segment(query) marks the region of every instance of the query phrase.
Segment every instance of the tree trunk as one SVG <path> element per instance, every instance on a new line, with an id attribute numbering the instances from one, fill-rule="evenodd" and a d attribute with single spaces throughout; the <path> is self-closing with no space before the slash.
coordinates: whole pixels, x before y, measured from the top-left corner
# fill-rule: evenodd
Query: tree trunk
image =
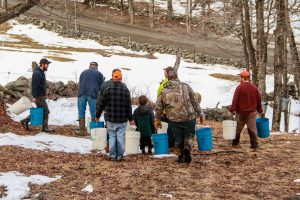
<path id="1" fill-rule="evenodd" d="M 255 50 L 253 46 L 252 37 L 252 30 L 250 24 L 250 20 L 249 9 L 248 0 L 244 0 L 243 5 L 244 3 L 245 19 L 245 28 L 246 42 L 249 55 L 249 58 L 250 68 L 252 71 L 252 80 L 253 84 L 258 85 L 258 72 L 256 64 L 256 61 Z"/>
<path id="2" fill-rule="evenodd" d="M 121 11 L 122 16 L 123 15 L 124 5 L 124 0 L 121 0 L 120 3 Z"/>
<path id="3" fill-rule="evenodd" d="M 168 0 L 167 3 L 167 18 L 170 20 L 174 19 L 173 18 L 173 11 L 172 0 Z"/>
<path id="4" fill-rule="evenodd" d="M 4 10 L 7 11 L 8 7 L 7 6 L 7 0 L 2 0 L 2 5 L 1 5 Z"/>
<path id="5" fill-rule="evenodd" d="M 282 88 L 282 83 L 284 64 L 284 42 L 286 17 L 285 14 L 285 4 L 284 0 L 276 0 L 276 6 L 277 20 L 275 34 L 275 40 L 274 61 L 274 106 L 273 111 L 272 130 L 275 131 L 280 131 L 281 111 Z"/>
<path id="6" fill-rule="evenodd" d="M 191 10 L 192 6 L 192 0 L 187 0 L 186 15 L 186 19 L 187 33 L 190 33 L 191 31 L 191 26 L 192 12 L 192 8 Z"/>
<path id="7" fill-rule="evenodd" d="M 150 28 L 152 29 L 154 26 L 154 0 L 148 0 L 150 1 L 149 4 L 149 14 Z"/>
<path id="8" fill-rule="evenodd" d="M 65 0 L 64 3 L 65 8 L 66 20 L 66 29 L 68 29 L 68 16 L 69 18 L 68 11 L 67 0 Z"/>
<path id="9" fill-rule="evenodd" d="M 267 56 L 266 58 L 264 57 L 268 54 L 264 51 L 267 51 L 267 43 L 265 35 L 264 26 L 264 0 L 256 0 L 256 19 L 257 39 L 257 59 L 258 77 L 259 81 L 258 82 L 258 87 L 261 94 L 262 101 L 265 101 L 266 93 L 265 95 L 266 89 L 266 76 L 267 60 Z"/>
<path id="10" fill-rule="evenodd" d="M 134 24 L 134 11 L 133 4 L 133 0 L 128 0 L 128 4 L 129 8 L 128 6 L 130 17 L 130 24 Z"/>
<path id="11" fill-rule="evenodd" d="M 17 17 L 30 9 L 34 6 L 38 4 L 41 1 L 39 0 L 28 0 L 26 1 L 18 4 L 6 10 L 8 11 L 4 12 L 1 12 L 0 15 L 0 24 L 1 24 L 7 21 L 16 17 Z"/>
<path id="12" fill-rule="evenodd" d="M 292 67 L 294 74 L 294 83 L 296 91 L 296 95 L 299 99 L 300 91 L 300 61 L 296 43 L 293 30 L 292 29 L 289 16 L 288 9 L 286 9 L 287 13 L 286 14 L 287 17 L 286 18 L 287 24 L 286 22 L 287 30 L 287 34 L 289 43 L 290 51 L 292 62 Z M 286 0 L 286 5 L 288 5 L 287 3 L 288 1 Z"/>
<path id="13" fill-rule="evenodd" d="M 241 22 L 241 39 L 243 47 L 243 50 L 245 62 L 245 66 L 247 71 L 250 71 L 249 62 L 249 55 L 247 47 L 245 31 L 244 15 L 244 11 L 242 3 L 241 6 L 240 14 Z"/>
<path id="14" fill-rule="evenodd" d="M 287 37 L 285 34 L 284 41 L 283 60 L 284 58 L 283 63 L 284 63 L 283 68 L 283 97 L 285 98 L 289 98 L 288 85 L 288 78 L 287 55 Z M 288 133 L 289 129 L 289 114 L 288 110 L 285 110 L 284 113 L 284 131 Z"/>

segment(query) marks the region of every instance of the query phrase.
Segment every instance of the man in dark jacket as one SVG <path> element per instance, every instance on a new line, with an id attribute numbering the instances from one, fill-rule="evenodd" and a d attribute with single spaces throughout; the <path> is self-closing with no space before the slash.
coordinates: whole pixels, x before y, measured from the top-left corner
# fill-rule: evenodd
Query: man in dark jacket
<path id="1" fill-rule="evenodd" d="M 140 149 L 142 150 L 142 154 L 145 154 L 145 148 L 147 145 L 148 149 L 148 154 L 152 154 L 152 142 L 151 137 L 156 131 L 156 129 L 154 125 L 154 114 L 153 110 L 150 105 L 146 105 L 149 99 L 144 95 L 143 95 L 139 97 L 139 104 L 138 108 L 136 108 L 133 115 L 134 119 L 134 121 L 137 127 L 137 131 L 139 131 L 141 135 L 140 142 Z"/>
<path id="2" fill-rule="evenodd" d="M 261 97 L 259 91 L 256 86 L 250 83 L 250 73 L 246 71 L 242 71 L 240 74 L 240 81 L 241 81 L 240 85 L 236 88 L 230 110 L 231 113 L 236 113 L 237 126 L 236 131 L 236 136 L 231 145 L 235 146 L 239 144 L 240 140 L 240 134 L 246 123 L 248 132 L 250 138 L 251 148 L 256 149 L 258 148 L 257 135 L 256 120 L 257 112 L 263 113 L 261 102 Z"/>
<path id="3" fill-rule="evenodd" d="M 32 76 L 31 90 L 32 98 L 33 96 L 32 102 L 34 102 L 38 108 L 43 108 L 44 113 L 44 119 L 42 129 L 42 131 L 47 133 L 51 133 L 54 131 L 50 129 L 49 129 L 48 125 L 49 115 L 50 112 L 48 106 L 46 102 L 46 87 L 47 89 L 45 72 L 46 72 L 51 62 L 44 58 L 40 60 L 40 65 L 34 69 Z M 23 127 L 27 130 L 29 130 L 29 129 L 28 125 L 30 121 L 30 116 L 29 116 L 22 120 L 21 119 L 21 123 Z"/>
<path id="4" fill-rule="evenodd" d="M 133 120 L 131 102 L 130 93 L 128 89 L 124 83 L 122 83 L 122 75 L 121 71 L 115 71 L 112 78 L 113 80 L 113 85 L 106 89 L 104 93 L 103 97 L 100 102 L 98 102 L 99 106 L 96 113 L 96 120 L 98 121 L 101 115 L 104 110 L 106 111 L 106 116 L 107 128 L 109 136 L 109 142 L 110 160 L 122 161 L 125 148 L 125 133 L 127 125 L 128 120 L 132 125 L 134 124 Z"/>
<path id="5" fill-rule="evenodd" d="M 85 115 L 87 103 L 88 103 L 90 110 L 92 121 L 94 121 L 96 116 L 96 100 L 98 96 L 100 88 L 103 82 L 103 77 L 102 73 L 98 71 L 98 64 L 95 62 L 91 62 L 89 67 L 90 68 L 85 70 L 81 73 L 79 82 L 78 101 L 79 125 L 79 132 L 76 133 L 79 135 L 84 136 L 85 134 Z"/>

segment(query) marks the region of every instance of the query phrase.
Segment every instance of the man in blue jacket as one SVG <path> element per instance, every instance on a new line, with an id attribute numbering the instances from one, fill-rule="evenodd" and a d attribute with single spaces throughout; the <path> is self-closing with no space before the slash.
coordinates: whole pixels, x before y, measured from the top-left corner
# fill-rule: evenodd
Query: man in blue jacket
<path id="1" fill-rule="evenodd" d="M 52 62 L 44 58 L 40 60 L 40 65 L 33 70 L 31 87 L 32 101 L 33 102 L 35 103 L 38 108 L 43 108 L 44 119 L 42 129 L 43 132 L 50 133 L 54 132 L 53 130 L 49 129 L 48 125 L 49 115 L 50 112 L 48 106 L 46 102 L 46 88 L 47 88 L 45 72 L 48 70 L 49 64 Z M 29 116 L 22 120 L 21 121 L 22 126 L 27 130 L 29 130 L 28 123 L 29 125 L 30 120 L 30 116 Z"/>
<path id="2" fill-rule="evenodd" d="M 94 121 L 96 116 L 96 102 L 99 92 L 101 86 L 104 80 L 103 77 L 102 73 L 98 71 L 98 66 L 97 62 L 91 62 L 89 67 L 90 68 L 85 70 L 81 73 L 79 82 L 78 101 L 79 125 L 79 129 L 78 135 L 83 136 L 85 135 L 85 117 L 86 107 L 87 103 L 88 103 L 90 110 L 92 121 Z"/>

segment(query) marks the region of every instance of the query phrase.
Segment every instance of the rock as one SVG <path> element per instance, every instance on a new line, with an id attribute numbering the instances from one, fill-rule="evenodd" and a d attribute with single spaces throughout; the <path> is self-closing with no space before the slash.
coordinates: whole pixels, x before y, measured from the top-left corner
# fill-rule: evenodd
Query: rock
<path id="1" fill-rule="evenodd" d="M 224 107 L 220 108 L 215 108 L 209 109 L 211 108 L 204 109 L 205 117 L 208 120 L 212 120 L 220 122 L 224 120 L 233 120 L 233 116 L 229 111 L 228 107 Z"/>

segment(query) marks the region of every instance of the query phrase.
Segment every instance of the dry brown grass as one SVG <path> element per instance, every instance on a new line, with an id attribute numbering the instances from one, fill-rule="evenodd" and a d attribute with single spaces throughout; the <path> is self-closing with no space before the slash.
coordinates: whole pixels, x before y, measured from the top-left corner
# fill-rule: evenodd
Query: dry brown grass
<path id="1" fill-rule="evenodd" d="M 0 198 L 4 198 L 6 196 L 5 192 L 7 191 L 5 187 L 4 186 L 0 186 Z"/>
<path id="2" fill-rule="evenodd" d="M 132 69 L 124 67 L 122 68 L 120 68 L 126 71 L 131 71 Z"/>
<path id="3" fill-rule="evenodd" d="M 0 24 L 0 33 L 5 33 L 10 29 L 13 27 L 8 23 L 2 23 L 4 24 Z"/>
<path id="4" fill-rule="evenodd" d="M 239 81 L 239 77 L 237 75 L 223 74 L 217 73 L 213 73 L 215 74 L 211 74 L 209 75 L 215 78 L 227 80 L 232 81 Z"/>
<path id="5" fill-rule="evenodd" d="M 210 152 L 199 152 L 195 139 L 192 154 L 193 160 L 191 164 L 177 164 L 174 158 L 155 159 L 150 156 L 134 155 L 125 157 L 125 161 L 120 163 L 108 161 L 105 157 L 95 153 L 84 155 L 59 152 L 45 152 L 21 148 L 13 146 L 0 146 L 1 155 L 0 160 L 1 172 L 18 171 L 27 175 L 39 174 L 51 177 L 62 175 L 62 179 L 46 185 L 30 185 L 30 196 L 39 193 L 44 193 L 44 199 L 50 200 L 63 199 L 160 199 L 167 199 L 162 194 L 172 194 L 173 199 L 238 200 L 243 199 L 265 199 L 269 200 L 293 197 L 300 191 L 300 184 L 292 181 L 300 177 L 299 167 L 300 163 L 300 135 L 293 134 L 273 135 L 266 139 L 259 139 L 260 150 L 253 152 L 249 147 L 249 138 L 244 130 L 239 148 L 232 148 L 227 141 L 222 139 L 222 124 L 218 122 L 205 121 L 205 126 L 213 127 L 213 135 L 214 149 Z M 23 131 L 19 123 L 11 120 L 0 106 L 0 120 L 2 125 L 0 132 L 12 132 L 23 135 L 34 134 L 38 133 L 40 128 L 36 128 L 31 132 Z M 60 127 L 55 126 L 56 134 L 69 135 L 74 136 L 75 127 L 68 126 Z M 94 188 L 94 192 L 89 195 L 80 191 L 90 183 Z"/>
<path id="6" fill-rule="evenodd" d="M 76 61 L 76 60 L 69 58 L 59 56 L 53 55 L 49 56 L 46 57 L 48 58 L 50 58 L 48 59 L 53 60 L 61 62 L 72 62 Z"/>

